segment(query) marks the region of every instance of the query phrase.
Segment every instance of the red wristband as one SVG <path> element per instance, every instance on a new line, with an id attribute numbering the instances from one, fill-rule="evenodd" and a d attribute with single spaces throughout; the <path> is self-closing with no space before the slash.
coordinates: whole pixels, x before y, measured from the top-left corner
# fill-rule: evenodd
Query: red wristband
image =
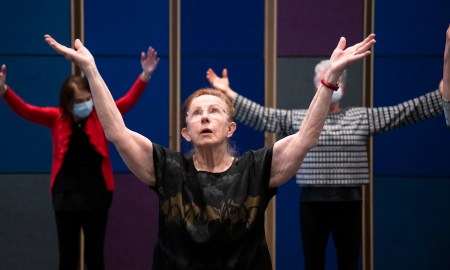
<path id="1" fill-rule="evenodd" d="M 328 82 L 323 79 L 322 78 L 321 82 L 324 86 L 334 91 L 337 91 L 339 88 L 339 83 L 338 83 L 335 85 L 332 84 Z"/>

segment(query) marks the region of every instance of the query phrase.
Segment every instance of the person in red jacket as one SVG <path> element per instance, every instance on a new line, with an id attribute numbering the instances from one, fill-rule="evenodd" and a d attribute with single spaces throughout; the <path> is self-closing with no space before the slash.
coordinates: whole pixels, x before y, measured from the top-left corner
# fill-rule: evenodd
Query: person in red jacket
<path id="1" fill-rule="evenodd" d="M 70 76 L 65 79 L 61 87 L 59 99 L 59 107 L 39 107 L 28 104 L 24 101 L 6 84 L 6 65 L 2 65 L 0 72 L 0 95 L 16 114 L 34 123 L 46 126 L 51 130 L 53 153 L 50 183 L 50 187 L 58 237 L 59 253 L 59 269 L 76 269 L 79 263 L 80 253 L 79 241 L 80 229 L 84 231 L 85 243 L 84 253 L 86 267 L 90 270 L 104 269 L 104 261 L 103 250 L 108 214 L 111 203 L 114 186 L 113 174 L 107 140 L 97 115 L 92 99 L 91 91 L 87 79 L 80 76 Z M 115 102 L 121 114 L 126 113 L 138 100 L 142 94 L 159 62 L 159 58 L 155 50 L 149 47 L 146 53 L 141 52 L 141 60 L 142 72 L 128 92 Z"/>

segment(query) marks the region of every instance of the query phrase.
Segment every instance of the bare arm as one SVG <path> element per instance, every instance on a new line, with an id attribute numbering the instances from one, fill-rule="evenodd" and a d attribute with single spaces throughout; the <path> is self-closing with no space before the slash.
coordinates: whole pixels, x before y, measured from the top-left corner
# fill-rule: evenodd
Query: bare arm
<path id="1" fill-rule="evenodd" d="M 449 26 L 446 33 L 446 43 L 444 53 L 444 62 L 443 81 L 443 91 L 442 95 L 445 100 L 450 101 L 450 24 Z"/>
<path id="2" fill-rule="evenodd" d="M 443 78 L 439 86 L 443 99 L 443 107 L 447 126 L 450 127 L 450 24 L 446 32 L 446 43 L 444 51 L 444 59 Z"/>
<path id="3" fill-rule="evenodd" d="M 309 107 L 308 112 L 298 132 L 282 139 L 274 143 L 271 173 L 271 177 L 269 185 L 273 187 L 281 185 L 290 179 L 300 167 L 306 154 L 316 145 L 328 114 L 332 93 L 330 89 L 321 84 L 314 97 Z M 346 42 L 345 38 L 341 38 L 330 59 L 331 63 L 331 68 L 325 79 L 332 84 L 336 84 L 342 73 L 349 64 L 353 62 L 364 58 L 370 55 L 370 50 L 375 41 L 375 35 L 371 34 L 365 40 L 350 47 L 346 48 Z"/>
<path id="4" fill-rule="evenodd" d="M 7 89 L 6 80 L 6 65 L 4 64 L 2 64 L 0 71 L 0 96 L 2 96 L 6 93 Z"/>
<path id="5" fill-rule="evenodd" d="M 138 133 L 132 131 L 127 128 L 110 92 L 99 72 L 97 68 L 93 57 L 86 47 L 85 48 L 79 39 L 75 40 L 74 45 L 74 49 L 61 45 L 49 35 L 45 35 L 45 41 L 57 52 L 76 64 L 81 67 L 89 82 L 97 114 L 105 132 L 106 137 L 114 144 L 129 169 L 142 181 L 147 184 L 151 185 L 155 185 L 155 179 L 153 163 L 153 147 L 151 141 Z"/>

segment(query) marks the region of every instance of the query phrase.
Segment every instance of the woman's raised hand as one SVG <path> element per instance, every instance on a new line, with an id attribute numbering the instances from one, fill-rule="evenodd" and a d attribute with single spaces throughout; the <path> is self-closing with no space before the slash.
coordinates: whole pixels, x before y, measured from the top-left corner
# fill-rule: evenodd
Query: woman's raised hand
<path id="1" fill-rule="evenodd" d="M 141 52 L 141 64 L 143 72 L 142 75 L 144 79 L 148 80 L 151 76 L 155 70 L 158 64 L 160 59 L 159 58 L 156 51 L 151 47 L 149 47 L 147 51 L 147 53 L 143 52 Z"/>
<path id="2" fill-rule="evenodd" d="M 60 44 L 54 39 L 48 34 L 44 36 L 46 42 L 57 52 L 80 67 L 85 73 L 87 68 L 91 65 L 95 65 L 94 59 L 92 55 L 87 48 L 83 46 L 82 42 L 78 39 L 75 40 L 73 49 Z"/>
<path id="3" fill-rule="evenodd" d="M 3 95 L 7 90 L 6 83 L 5 85 L 6 79 L 6 66 L 4 63 L 1 67 L 0 72 L 0 96 L 4 96 Z"/>
<path id="4" fill-rule="evenodd" d="M 337 77 L 332 79 L 337 81 L 340 75 L 347 67 L 350 63 L 361 59 L 366 57 L 371 54 L 372 45 L 376 42 L 375 38 L 375 34 L 371 34 L 361 42 L 346 48 L 346 39 L 342 36 L 337 46 L 330 57 L 331 67 L 330 69 L 331 73 L 336 73 Z"/>

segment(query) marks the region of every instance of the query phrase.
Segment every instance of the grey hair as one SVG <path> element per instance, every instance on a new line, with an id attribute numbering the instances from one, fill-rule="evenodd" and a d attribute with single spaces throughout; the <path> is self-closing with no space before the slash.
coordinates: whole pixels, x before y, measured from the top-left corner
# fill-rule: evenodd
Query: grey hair
<path id="1" fill-rule="evenodd" d="M 319 82 L 321 80 L 320 75 L 323 71 L 330 69 L 331 65 L 330 60 L 321 60 L 315 67 L 314 86 L 316 86 Z M 347 72 L 345 69 L 341 76 L 342 81 L 345 85 L 347 77 Z"/>

